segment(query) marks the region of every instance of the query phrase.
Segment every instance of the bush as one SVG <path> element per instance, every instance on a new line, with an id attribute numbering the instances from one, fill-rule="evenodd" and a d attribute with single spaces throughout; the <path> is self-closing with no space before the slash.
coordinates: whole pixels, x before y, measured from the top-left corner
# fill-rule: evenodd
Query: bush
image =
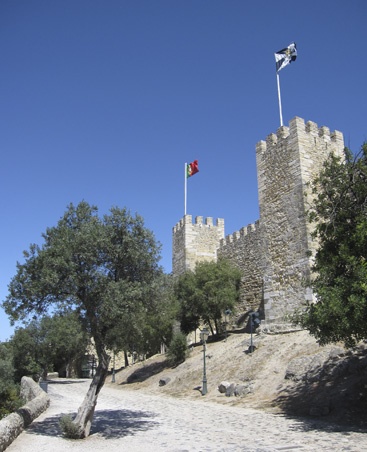
<path id="1" fill-rule="evenodd" d="M 75 439 L 80 439 L 81 435 L 81 432 L 79 426 L 75 424 L 74 423 L 70 415 L 66 415 L 61 417 L 60 422 L 60 426 L 63 433 L 66 438 Z"/>
<path id="2" fill-rule="evenodd" d="M 20 386 L 14 383 L 14 370 L 12 349 L 9 344 L 4 342 L 5 343 L 0 343 L 0 419 L 12 413 L 22 406 L 24 402 L 20 397 Z"/>
<path id="3" fill-rule="evenodd" d="M 185 361 L 185 360 L 188 355 L 188 351 L 187 340 L 186 335 L 181 332 L 175 333 L 169 346 L 167 356 L 172 365 L 177 365 Z"/>
<path id="4" fill-rule="evenodd" d="M 9 383 L 8 387 L 0 393 L 0 419 L 1 419 L 10 414 L 14 412 L 22 406 L 26 402 L 20 398 L 20 394 L 19 385 L 13 384 L 14 383 Z"/>

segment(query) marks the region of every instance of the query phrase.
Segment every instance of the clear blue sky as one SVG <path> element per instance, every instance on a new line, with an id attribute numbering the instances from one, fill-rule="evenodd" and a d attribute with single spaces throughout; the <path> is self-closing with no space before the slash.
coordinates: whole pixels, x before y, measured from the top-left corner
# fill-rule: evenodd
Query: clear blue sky
<path id="1" fill-rule="evenodd" d="M 1 166 L 0 301 L 6 297 L 8 284 L 30 243 L 41 243 L 41 232 L 56 224 L 70 202 L 76 204 L 83 199 L 98 206 L 102 215 L 112 206 L 126 207 L 140 214 L 163 246 L 161 262 L 167 272 L 171 272 L 172 228 L 184 214 L 184 163 L 199 159 L 200 173 L 188 180 L 188 214 L 225 218 L 227 235 L 258 219 L 258 209 L 255 144 L 279 128 L 279 118 L 274 53 L 294 41 L 298 48 L 298 60 L 280 72 L 284 123 L 297 116 L 343 132 L 346 143 L 356 152 L 367 138 L 367 36 L 366 32 L 367 4 L 365 0 L 254 1 L 224 0 L 0 0 L 0 136 Z M 12 333 L 7 316 L 0 310 L 0 340 L 6 340 Z"/>

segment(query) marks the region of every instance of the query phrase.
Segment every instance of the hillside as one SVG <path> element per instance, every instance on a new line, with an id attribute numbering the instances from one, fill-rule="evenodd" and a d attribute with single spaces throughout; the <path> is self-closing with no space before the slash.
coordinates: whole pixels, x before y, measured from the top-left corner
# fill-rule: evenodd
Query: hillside
<path id="1" fill-rule="evenodd" d="M 291 415 L 320 417 L 324 420 L 363 427 L 367 419 L 367 348 L 364 343 L 352 350 L 346 350 L 340 345 L 319 346 L 313 337 L 304 331 L 273 335 L 258 334 L 252 337 L 256 350 L 249 354 L 250 334 L 232 332 L 227 339 L 207 344 L 207 370 L 208 392 L 204 397 L 200 393 L 203 373 L 203 354 L 201 345 L 194 346 L 189 357 L 185 362 L 174 368 L 169 366 L 164 356 L 158 355 L 122 370 L 116 374 L 116 383 L 122 390 L 127 384 L 130 389 L 166 394 L 171 396 L 214 401 L 221 404 L 238 405 Z M 228 396 L 218 391 L 218 386 L 223 380 L 240 386 L 242 396 Z M 160 386 L 160 380 L 165 380 L 166 384 Z"/>

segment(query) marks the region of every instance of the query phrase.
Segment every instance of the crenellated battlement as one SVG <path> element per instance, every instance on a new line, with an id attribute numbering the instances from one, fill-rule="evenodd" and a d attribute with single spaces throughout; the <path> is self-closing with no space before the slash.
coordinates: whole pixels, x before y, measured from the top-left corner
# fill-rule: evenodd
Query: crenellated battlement
<path id="1" fill-rule="evenodd" d="M 309 141 L 313 145 L 321 143 L 320 139 L 325 143 L 335 144 L 337 149 L 340 149 L 340 144 L 344 144 L 343 134 L 339 131 L 335 131 L 331 132 L 329 128 L 325 126 L 320 127 L 314 122 L 311 121 L 305 122 L 302 118 L 296 117 L 290 121 L 289 127 L 283 126 L 278 129 L 276 133 L 272 133 L 268 135 L 265 141 L 258 142 L 256 146 L 258 153 L 266 152 L 267 149 L 271 149 L 275 146 L 277 146 L 284 140 L 291 142 L 295 140 Z"/>
<path id="2" fill-rule="evenodd" d="M 251 234 L 256 233 L 260 230 L 260 224 L 259 220 L 254 223 L 246 225 L 248 226 L 242 228 L 238 231 L 233 232 L 232 234 L 228 234 L 224 239 L 221 239 L 219 246 L 222 247 L 226 245 L 226 244 L 230 244 L 237 241 L 246 238 L 248 238 L 250 241 L 252 238 Z"/>
<path id="3" fill-rule="evenodd" d="M 173 233 L 177 233 L 187 225 L 194 226 L 211 228 L 212 227 L 223 228 L 224 231 L 224 219 L 220 218 L 216 218 L 215 224 L 213 224 L 213 218 L 211 217 L 196 216 L 194 222 L 191 215 L 185 215 L 172 229 Z"/>

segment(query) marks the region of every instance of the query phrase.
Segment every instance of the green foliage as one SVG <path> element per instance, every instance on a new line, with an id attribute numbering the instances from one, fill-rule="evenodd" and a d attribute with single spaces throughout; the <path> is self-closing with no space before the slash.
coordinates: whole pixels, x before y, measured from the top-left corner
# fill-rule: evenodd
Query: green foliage
<path id="1" fill-rule="evenodd" d="M 0 419 L 13 412 L 21 406 L 22 406 L 23 402 L 19 395 L 19 385 L 16 385 L 13 380 L 14 374 L 13 357 L 11 345 L 8 343 L 0 343 Z"/>
<path id="2" fill-rule="evenodd" d="M 14 375 L 15 381 L 19 383 L 23 376 L 27 376 L 32 378 L 37 382 L 42 375 L 42 369 L 51 366 L 52 361 L 47 352 L 48 347 L 45 343 L 40 330 L 40 321 L 33 320 L 26 328 L 17 328 L 12 337 L 10 343 L 12 344 L 14 359 L 15 374 Z"/>
<path id="3" fill-rule="evenodd" d="M 155 242 L 153 234 L 144 227 L 143 219 L 138 214 L 134 217 L 125 209 L 112 208 L 109 215 L 99 218 L 97 208 L 82 201 L 76 208 L 71 204 L 56 226 L 47 229 L 43 236 L 44 242 L 42 246 L 33 244 L 25 254 L 25 263 L 17 265 L 17 273 L 9 285 L 9 294 L 2 306 L 13 321 L 26 319 L 31 315 L 43 314 L 51 307 L 62 312 L 66 309 L 73 309 L 78 315 L 86 329 L 94 338 L 97 354 L 113 348 L 116 337 L 111 331 L 118 331 L 138 343 L 140 339 L 140 331 L 139 324 L 144 306 L 145 297 L 149 294 L 149 286 L 161 271 L 158 264 L 160 246 Z"/>
<path id="4" fill-rule="evenodd" d="M 330 342 L 344 341 L 347 346 L 352 346 L 358 341 L 367 337 L 367 145 L 365 143 L 360 154 L 354 159 L 350 151 L 346 150 L 345 162 L 333 155 L 325 162 L 323 169 L 312 185 L 312 191 L 314 198 L 309 214 L 309 220 L 314 226 L 313 237 L 317 239 L 319 246 L 315 256 L 313 268 L 314 277 L 310 284 L 317 298 L 317 302 L 308 305 L 305 312 L 298 317 L 301 325 L 307 329 L 323 344 Z"/>
<path id="5" fill-rule="evenodd" d="M 71 204 L 56 226 L 48 228 L 43 235 L 43 242 L 41 246 L 34 244 L 24 254 L 26 262 L 17 264 L 17 272 L 9 284 L 9 294 L 2 306 L 13 321 L 28 320 L 30 316 L 41 316 L 51 310 L 62 313 L 70 309 L 77 315 L 89 335 L 93 337 L 95 349 L 98 357 L 98 366 L 89 391 L 74 421 L 81 437 L 89 435 L 90 421 L 98 395 L 105 381 L 110 360 L 109 351 L 125 345 L 128 341 L 142 347 L 143 340 L 141 322 L 145 318 L 146 304 L 151 298 L 151 287 L 153 282 L 163 272 L 158 265 L 160 246 L 156 242 L 151 231 L 145 228 L 143 220 L 139 215 L 132 216 L 127 209 L 112 208 L 107 216 L 99 217 L 97 208 L 81 201 L 76 208 Z M 119 343 L 119 335 L 123 337 Z"/>
<path id="6" fill-rule="evenodd" d="M 216 262 L 202 262 L 197 264 L 194 272 L 189 271 L 184 274 L 178 279 L 175 290 L 178 299 L 180 303 L 180 316 L 181 329 L 183 332 L 188 333 L 198 328 L 201 322 L 207 324 L 212 330 L 220 331 L 220 325 L 223 313 L 227 309 L 234 310 L 239 296 L 239 287 L 241 275 L 240 270 L 233 266 L 228 261 L 220 259 Z"/>
<path id="7" fill-rule="evenodd" d="M 79 426 L 74 423 L 70 415 L 65 415 L 60 418 L 60 427 L 65 437 L 71 439 L 79 439 L 81 435 L 81 434 Z"/>
<path id="8" fill-rule="evenodd" d="M 173 326 L 176 321 L 179 308 L 177 300 L 174 294 L 174 280 L 172 275 L 163 274 L 155 280 L 151 288 L 151 297 L 147 306 L 144 326 L 142 331 L 144 343 L 149 347 L 146 351 L 150 354 L 157 353 L 160 349 L 162 343 L 168 346 L 172 339 L 173 331 Z"/>
<path id="9" fill-rule="evenodd" d="M 41 377 L 45 378 L 48 371 L 54 370 L 68 366 L 75 360 L 82 357 L 85 353 L 86 348 L 89 342 L 89 337 L 83 329 L 76 314 L 72 312 L 61 312 L 52 316 L 44 316 L 38 320 L 33 320 L 25 327 L 16 329 L 12 337 L 10 342 L 13 348 L 15 370 L 15 380 L 19 382 L 23 375 L 32 377 L 36 382 Z"/>
<path id="10" fill-rule="evenodd" d="M 177 281 L 175 288 L 175 292 L 180 305 L 179 318 L 181 331 L 187 334 L 195 330 L 199 327 L 201 319 L 201 306 L 196 301 L 196 282 L 195 273 L 191 271 L 187 271 L 182 275 L 181 275 Z"/>
<path id="11" fill-rule="evenodd" d="M 177 365 L 185 361 L 188 354 L 188 350 L 187 339 L 186 335 L 180 332 L 174 334 L 172 339 L 169 345 L 167 356 L 169 360 L 172 365 Z"/>
<path id="12" fill-rule="evenodd" d="M 25 403 L 23 399 L 20 398 L 20 386 L 13 383 L 10 383 L 6 389 L 1 393 L 0 398 L 0 419 L 14 412 L 18 409 Z"/>
<path id="13" fill-rule="evenodd" d="M 13 382 L 14 372 L 13 359 L 13 355 L 11 347 L 9 343 L 0 343 L 0 394 L 6 391 L 9 382 Z"/>

